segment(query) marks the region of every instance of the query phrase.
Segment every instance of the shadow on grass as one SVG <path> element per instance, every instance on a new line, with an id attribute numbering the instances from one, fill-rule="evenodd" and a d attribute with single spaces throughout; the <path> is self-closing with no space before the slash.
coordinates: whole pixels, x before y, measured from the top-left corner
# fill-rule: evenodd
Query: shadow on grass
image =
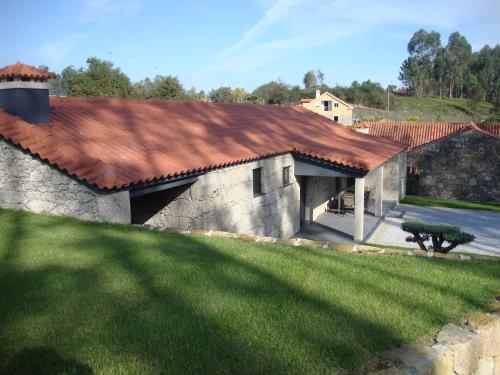
<path id="1" fill-rule="evenodd" d="M 13 357 L 7 365 L 3 374 L 6 375 L 31 375 L 35 374 L 40 375 L 93 375 L 94 373 L 90 367 L 72 358 L 64 358 L 53 349 L 48 347 L 37 347 L 35 348 L 27 348 L 22 350 Z"/>
<path id="2" fill-rule="evenodd" d="M 399 331 L 349 307 L 347 303 L 321 294 L 321 288 L 307 286 L 308 273 L 334 275 L 345 286 L 376 294 L 378 299 L 401 300 L 402 310 L 421 308 L 423 314 L 446 319 L 430 304 L 418 306 L 410 299 L 390 293 L 382 285 L 370 285 L 363 279 L 363 273 L 370 270 L 355 261 L 278 247 L 264 255 L 266 246 L 148 231 L 127 227 L 97 225 L 58 218 L 39 221 L 35 231 L 32 217 L 25 213 L 0 217 L 10 223 L 0 238 L 7 238 L 7 245 L 0 244 L 0 357 L 20 366 L 25 346 L 33 341 L 54 348 L 32 356 L 38 360 L 39 368 L 49 371 L 54 362 L 58 363 L 66 358 L 75 358 L 75 363 L 87 363 L 95 372 L 117 373 L 124 369 L 131 373 L 330 373 L 342 367 L 359 367 L 368 354 L 405 342 Z M 50 233 L 71 233 L 61 244 L 51 241 Z M 32 257 L 49 253 L 41 264 L 31 264 Z M 63 356 L 61 361 L 51 360 L 56 350 Z M 38 254 L 23 247 L 40 245 Z M 280 265 L 300 267 L 283 272 Z M 400 280 L 404 283 L 418 282 L 408 276 Z M 385 271 L 374 266 L 371 271 L 377 274 Z M 23 246 L 16 246 L 22 233 Z M 83 257 L 87 263 L 79 264 L 77 260 Z"/>

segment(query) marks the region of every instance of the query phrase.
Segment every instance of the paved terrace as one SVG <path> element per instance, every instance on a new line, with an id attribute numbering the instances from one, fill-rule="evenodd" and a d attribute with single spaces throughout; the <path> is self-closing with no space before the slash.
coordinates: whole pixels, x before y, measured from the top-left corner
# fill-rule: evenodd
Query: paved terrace
<path id="1" fill-rule="evenodd" d="M 416 220 L 428 223 L 439 223 L 458 226 L 464 231 L 468 232 L 475 235 L 476 239 L 472 242 L 468 244 L 459 246 L 453 251 L 460 252 L 466 252 L 485 255 L 491 255 L 500 256 L 500 213 L 487 211 L 455 209 L 436 207 L 424 207 L 401 204 L 396 207 L 377 227 L 371 235 L 367 238 L 366 242 L 407 247 L 418 247 L 418 245 L 404 241 L 408 234 L 401 230 L 401 223 L 404 221 Z M 397 217 L 398 211 L 404 213 L 401 217 Z"/>

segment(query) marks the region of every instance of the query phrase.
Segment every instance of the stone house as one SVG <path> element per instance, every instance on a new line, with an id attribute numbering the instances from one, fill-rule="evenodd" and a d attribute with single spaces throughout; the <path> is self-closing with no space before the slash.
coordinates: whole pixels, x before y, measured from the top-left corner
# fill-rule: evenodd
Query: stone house
<path id="1" fill-rule="evenodd" d="M 330 93 L 328 91 L 321 94 L 320 90 L 316 90 L 316 97 L 313 99 L 301 99 L 301 106 L 311 111 L 327 118 L 333 121 L 346 125 L 353 125 L 353 108 L 351 105 Z"/>
<path id="2" fill-rule="evenodd" d="M 408 178 L 408 193 L 436 198 L 455 199 L 462 199 L 475 201 L 500 203 L 500 124 L 448 123 L 419 123 L 367 122 L 356 125 L 357 130 L 370 134 L 409 144 L 410 147 L 407 154 Z"/>
<path id="3" fill-rule="evenodd" d="M 357 198 L 355 227 L 358 240 L 362 240 L 365 190 L 370 190 L 369 208 L 380 217 L 384 200 L 398 201 L 401 196 L 405 170 L 405 145 L 378 137 L 360 134 L 300 107 L 205 103 L 200 102 L 87 97 L 48 97 L 48 81 L 52 74 L 20 63 L 0 69 L 0 207 L 69 216 L 91 221 L 148 224 L 185 230 L 194 229 L 219 230 L 286 238 L 297 232 L 302 222 L 313 220 L 319 211 L 323 210 L 336 189 L 352 184 Z"/>

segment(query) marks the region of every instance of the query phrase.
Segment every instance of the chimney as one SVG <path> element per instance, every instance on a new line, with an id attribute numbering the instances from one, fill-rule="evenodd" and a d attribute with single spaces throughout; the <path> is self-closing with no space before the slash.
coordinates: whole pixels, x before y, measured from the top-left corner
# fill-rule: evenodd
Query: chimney
<path id="1" fill-rule="evenodd" d="M 318 88 L 316 91 L 316 99 L 320 99 L 319 98 L 321 94 L 320 90 Z"/>
<path id="2" fill-rule="evenodd" d="M 10 65 L 0 69 L 0 108 L 12 115 L 19 116 L 27 122 L 34 124 L 48 124 L 50 120 L 49 91 L 49 86 L 48 79 L 55 78 L 55 74 L 38 68 L 17 62 L 16 64 Z"/>

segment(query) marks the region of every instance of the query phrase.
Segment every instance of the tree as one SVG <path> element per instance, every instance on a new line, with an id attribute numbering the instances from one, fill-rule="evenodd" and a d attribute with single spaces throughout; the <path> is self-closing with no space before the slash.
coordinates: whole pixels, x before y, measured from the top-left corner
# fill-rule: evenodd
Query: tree
<path id="1" fill-rule="evenodd" d="M 323 72 L 319 69 L 316 71 L 317 83 L 318 81 L 321 88 L 324 84 L 324 81 L 325 77 Z"/>
<path id="2" fill-rule="evenodd" d="M 441 47 L 437 50 L 433 65 L 432 76 L 434 83 L 435 88 L 438 94 L 439 98 L 441 98 L 444 89 L 448 67 L 446 61 L 446 49 Z"/>
<path id="3" fill-rule="evenodd" d="M 417 81 L 415 87 L 415 92 L 417 96 L 422 96 L 427 93 L 430 85 L 432 72 L 432 68 L 437 51 L 441 48 L 440 34 L 434 31 L 428 32 L 422 29 L 421 29 L 414 33 L 407 46 L 408 52 L 416 67 L 416 71 Z"/>
<path id="4" fill-rule="evenodd" d="M 303 80 L 304 86 L 306 90 L 311 89 L 317 87 L 317 79 L 315 74 L 313 70 L 309 70 L 309 71 L 305 73 Z"/>
<path id="5" fill-rule="evenodd" d="M 463 92 L 466 69 L 468 68 L 469 60 L 471 53 L 471 47 L 465 37 L 456 32 L 455 32 L 450 35 L 446 49 L 446 55 L 449 75 L 448 79 L 449 85 L 449 95 L 450 101 L 454 94 L 454 89 L 459 89 L 460 96 L 463 97 Z"/>
<path id="6" fill-rule="evenodd" d="M 242 88 L 236 88 L 232 91 L 233 101 L 236 103 L 243 103 L 245 99 L 245 97 L 249 94 Z"/>
<path id="7" fill-rule="evenodd" d="M 221 87 L 211 91 L 209 94 L 209 98 L 214 102 L 224 103 L 224 102 L 228 103 L 233 102 L 234 98 L 233 97 L 233 93 L 230 87 Z"/>
<path id="8" fill-rule="evenodd" d="M 109 97 L 127 97 L 132 95 L 133 91 L 133 87 L 128 77 L 117 68 L 115 68 L 111 62 L 92 57 L 86 60 L 88 67 L 79 69 L 75 71 L 68 67 L 68 77 L 66 94 L 73 96 L 86 96 Z"/>
<path id="9" fill-rule="evenodd" d="M 417 243 L 422 250 L 439 252 L 443 253 L 447 253 L 460 244 L 465 244 L 473 241 L 475 237 L 469 233 L 461 232 L 459 227 L 446 225 L 430 224 L 414 221 L 403 222 L 401 226 L 402 230 L 411 234 L 406 239 L 407 242 L 412 242 Z M 432 245 L 426 245 L 425 242 L 431 240 Z"/>
<path id="10" fill-rule="evenodd" d="M 408 89 L 410 93 L 414 93 L 416 95 L 417 91 L 416 90 L 418 83 L 419 76 L 418 67 L 414 58 L 410 57 L 404 60 L 401 66 L 399 75 L 399 79 L 403 84 Z"/>
<path id="11" fill-rule="evenodd" d="M 157 75 L 152 83 L 151 92 L 151 98 L 160 99 L 183 99 L 187 97 L 184 91 L 183 87 L 177 77 L 169 75 L 167 76 Z"/>
<path id="12" fill-rule="evenodd" d="M 253 91 L 253 95 L 262 98 L 266 104 L 290 104 L 290 89 L 288 85 L 283 82 L 279 80 L 280 81 L 272 81 L 266 84 L 260 86 Z"/>
<path id="13" fill-rule="evenodd" d="M 244 103 L 253 104 L 264 104 L 264 100 L 258 96 L 253 94 L 248 94 L 244 99 Z"/>
<path id="14" fill-rule="evenodd" d="M 134 96 L 136 97 L 150 99 L 185 99 L 188 97 L 182 85 L 179 81 L 178 78 L 170 75 L 166 76 L 158 75 L 152 80 L 148 77 L 134 84 Z"/>

